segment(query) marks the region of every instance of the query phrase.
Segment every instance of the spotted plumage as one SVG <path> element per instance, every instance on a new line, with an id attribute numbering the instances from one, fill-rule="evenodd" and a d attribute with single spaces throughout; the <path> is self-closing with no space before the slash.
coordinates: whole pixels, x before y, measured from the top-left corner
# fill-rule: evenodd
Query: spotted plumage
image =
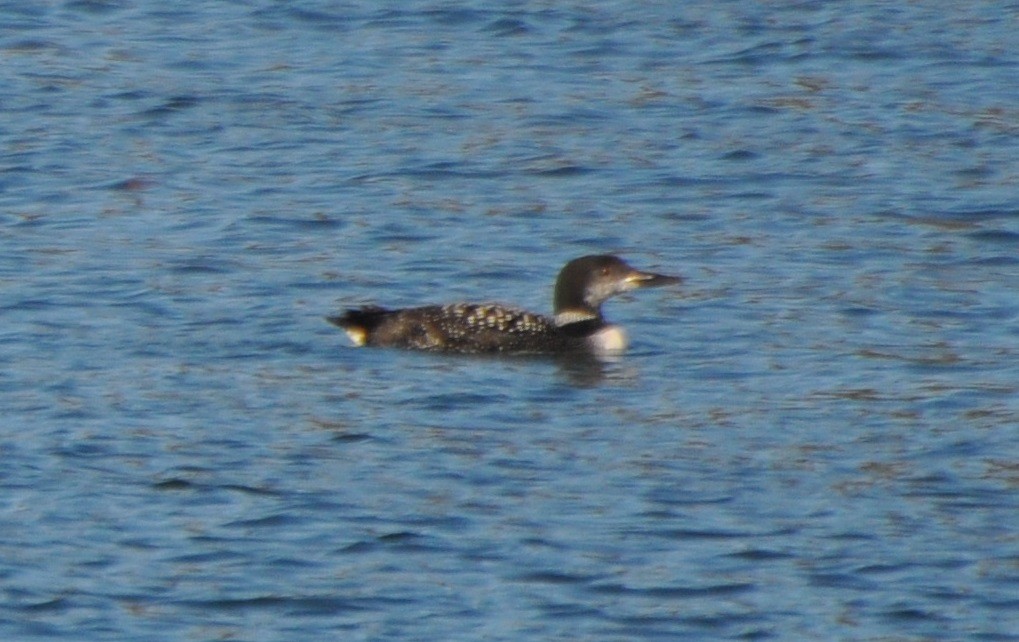
<path id="1" fill-rule="evenodd" d="M 602 302 L 613 295 L 634 289 L 680 282 L 679 278 L 637 271 L 615 256 L 600 255 L 583 257 L 569 262 L 560 273 L 556 283 L 553 318 L 518 308 L 491 303 L 462 303 L 416 307 L 393 310 L 372 306 L 349 310 L 328 320 L 344 329 L 355 345 L 394 347 L 421 350 L 466 353 L 554 353 L 576 351 L 603 353 L 619 352 L 626 348 L 626 335 L 621 328 L 605 322 L 600 309 Z"/>

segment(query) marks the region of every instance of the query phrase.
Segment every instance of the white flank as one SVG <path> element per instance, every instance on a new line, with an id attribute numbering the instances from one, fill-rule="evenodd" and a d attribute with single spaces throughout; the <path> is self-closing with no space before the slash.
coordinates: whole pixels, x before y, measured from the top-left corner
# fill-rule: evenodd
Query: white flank
<path id="1" fill-rule="evenodd" d="M 346 333 L 355 346 L 363 346 L 366 344 L 367 334 L 363 328 L 357 327 L 349 327 L 344 329 Z"/>

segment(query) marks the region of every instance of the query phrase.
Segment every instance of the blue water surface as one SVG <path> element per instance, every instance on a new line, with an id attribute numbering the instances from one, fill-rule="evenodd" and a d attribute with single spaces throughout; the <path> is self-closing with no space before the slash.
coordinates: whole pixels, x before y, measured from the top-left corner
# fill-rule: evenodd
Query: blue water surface
<path id="1" fill-rule="evenodd" d="M 0 403 L 0 638 L 67 640 L 1019 640 L 1019 48 L 1019 7 L 1006 3 L 484 2 L 165 2 L 96 0 L 0 4 Z M 323 318 L 348 306 L 497 300 L 547 312 L 556 271 L 570 257 L 616 252 L 638 267 L 685 276 L 685 285 L 614 299 L 605 313 L 628 329 L 634 345 L 620 360 L 583 364 L 535 359 L 456 358 L 355 348 Z"/>

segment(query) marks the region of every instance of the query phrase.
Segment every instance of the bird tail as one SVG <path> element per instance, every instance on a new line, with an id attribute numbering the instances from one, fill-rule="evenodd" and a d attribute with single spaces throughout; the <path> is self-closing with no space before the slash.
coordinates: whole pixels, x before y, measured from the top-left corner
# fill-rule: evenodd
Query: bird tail
<path id="1" fill-rule="evenodd" d="M 362 346 L 368 343 L 372 333 L 383 321 L 385 317 L 390 311 L 384 308 L 376 306 L 367 306 L 357 309 L 348 309 L 342 315 L 325 317 L 327 321 L 343 329 L 351 340 L 357 346 Z"/>

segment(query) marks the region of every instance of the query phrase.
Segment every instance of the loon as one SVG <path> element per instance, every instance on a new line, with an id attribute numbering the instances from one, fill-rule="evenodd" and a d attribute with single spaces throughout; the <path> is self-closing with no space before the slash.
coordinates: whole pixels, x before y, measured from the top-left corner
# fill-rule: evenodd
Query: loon
<path id="1" fill-rule="evenodd" d="M 569 261 L 559 273 L 554 289 L 554 313 L 552 317 L 494 303 L 462 303 L 395 309 L 370 306 L 347 310 L 343 315 L 327 317 L 328 321 L 344 329 L 356 346 L 374 346 L 457 353 L 556 354 L 576 352 L 594 354 L 617 354 L 625 350 L 628 343 L 625 331 L 621 327 L 607 323 L 601 312 L 601 304 L 612 296 L 637 289 L 683 282 L 681 278 L 637 270 L 614 255 L 589 255 Z"/>

